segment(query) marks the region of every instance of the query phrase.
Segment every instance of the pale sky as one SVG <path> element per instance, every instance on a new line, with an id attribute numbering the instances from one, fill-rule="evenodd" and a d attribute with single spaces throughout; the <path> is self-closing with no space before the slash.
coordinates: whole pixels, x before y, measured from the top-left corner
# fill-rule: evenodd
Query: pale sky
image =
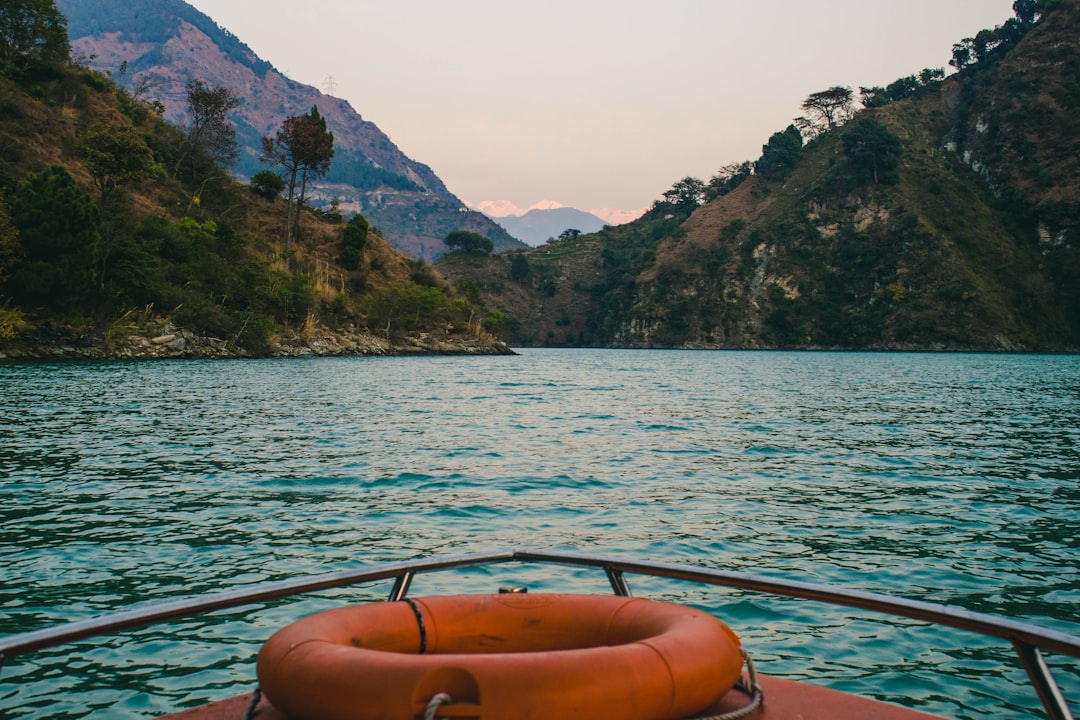
<path id="1" fill-rule="evenodd" d="M 799 115 L 801 102 L 811 93 L 839 84 L 851 87 L 883 85 L 927 67 L 947 69 L 953 43 L 1013 17 L 1010 0 L 538 0 L 188 0 L 291 78 L 327 91 L 332 75 L 335 95 L 347 100 L 365 119 L 376 123 L 407 156 L 431 166 L 453 193 L 470 204 L 504 200 L 524 209 L 546 199 L 585 210 L 645 208 L 681 177 L 692 175 L 707 181 L 724 164 L 758 159 L 765 141 Z"/>

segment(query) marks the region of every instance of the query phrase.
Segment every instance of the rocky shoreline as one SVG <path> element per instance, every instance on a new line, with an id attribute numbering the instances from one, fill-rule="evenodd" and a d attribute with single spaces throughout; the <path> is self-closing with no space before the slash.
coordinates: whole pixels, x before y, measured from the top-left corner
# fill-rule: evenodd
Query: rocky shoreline
<path id="1" fill-rule="evenodd" d="M 327 356 L 482 355 L 515 355 L 506 344 L 492 336 L 448 333 L 440 338 L 427 333 L 393 339 L 358 330 L 333 330 L 323 327 L 302 331 L 286 331 L 272 339 L 266 353 L 252 353 L 226 340 L 198 335 L 169 323 L 132 332 L 104 334 L 91 327 L 55 326 L 37 329 L 9 340 L 0 341 L 0 361 L 203 359 L 220 359 Z"/>

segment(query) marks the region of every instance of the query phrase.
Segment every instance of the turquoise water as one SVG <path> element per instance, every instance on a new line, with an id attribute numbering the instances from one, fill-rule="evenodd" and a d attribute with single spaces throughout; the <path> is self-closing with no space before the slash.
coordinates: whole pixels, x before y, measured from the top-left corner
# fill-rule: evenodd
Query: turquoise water
<path id="1" fill-rule="evenodd" d="M 79 364 L 0 365 L 0 635 L 26 631 L 137 605 L 236 586 L 399 559 L 515 546 L 597 552 L 775 575 L 951 604 L 1080 633 L 1080 356 L 1050 356 L 529 350 L 514 358 L 367 358 Z M 635 593 L 688 602 L 713 610 L 737 630 L 763 670 L 906 704 L 953 718 L 1029 718 L 1037 704 L 1008 647 L 958 632 L 803 602 L 631 578 Z M 0 672 L 0 715 L 11 717 L 145 717 L 250 690 L 254 683 L 253 655 L 268 633 L 296 616 L 346 600 L 382 598 L 389 587 L 375 586 L 203 617 L 13 659 Z M 492 590 L 506 579 L 540 589 L 603 589 L 605 580 L 572 572 L 561 581 L 527 567 L 466 572 L 421 582 L 413 591 Z M 1067 697 L 1080 700 L 1078 664 L 1051 657 Z"/>

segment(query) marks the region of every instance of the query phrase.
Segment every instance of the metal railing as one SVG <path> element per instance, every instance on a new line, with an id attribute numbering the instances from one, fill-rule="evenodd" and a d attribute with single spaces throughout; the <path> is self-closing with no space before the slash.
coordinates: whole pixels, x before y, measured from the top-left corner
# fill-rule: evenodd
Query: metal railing
<path id="1" fill-rule="evenodd" d="M 947 626 L 1008 641 L 1012 645 L 1050 720 L 1074 720 L 1072 715 L 1041 654 L 1048 651 L 1080 659 L 1080 636 L 968 610 L 879 594 L 742 573 L 660 562 L 638 561 L 603 555 L 519 549 L 505 550 L 381 564 L 359 569 L 311 576 L 263 584 L 120 612 L 21 634 L 0 638 L 0 668 L 10 657 L 85 639 L 186 617 L 324 590 L 391 579 L 395 580 L 388 599 L 403 600 L 415 575 L 464 568 L 515 562 L 599 568 L 605 572 L 615 595 L 630 596 L 627 574 L 658 577 L 745 590 L 856 608 Z"/>

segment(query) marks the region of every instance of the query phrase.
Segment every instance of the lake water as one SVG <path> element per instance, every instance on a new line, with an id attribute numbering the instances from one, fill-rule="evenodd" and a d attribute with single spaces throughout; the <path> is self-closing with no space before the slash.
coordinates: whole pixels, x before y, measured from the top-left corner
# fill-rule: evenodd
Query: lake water
<path id="1" fill-rule="evenodd" d="M 415 557 L 515 547 L 587 551 L 774 575 L 950 604 L 1080 633 L 1080 356 L 527 350 L 512 358 L 369 358 L 0 365 L 0 635 L 26 631 L 137 605 L 248 584 Z M 712 593 L 669 581 L 638 586 L 637 594 L 690 602 L 714 611 L 734 626 L 762 670 L 907 704 L 952 718 L 1029 718 L 1037 703 L 1007 645 L 918 623 L 739 592 Z M 9 717 L 145 717 L 250 690 L 254 684 L 253 654 L 271 630 L 300 615 L 346 600 L 384 597 L 388 588 L 375 586 L 217 614 L 16 658 L 0 670 L 0 714 Z M 575 576 L 559 581 L 522 568 L 519 576 L 533 589 L 577 589 L 592 581 Z M 1078 663 L 1050 657 L 1067 697 L 1080 701 Z M 494 590 L 504 578 L 474 570 L 443 579 L 471 590 Z"/>

